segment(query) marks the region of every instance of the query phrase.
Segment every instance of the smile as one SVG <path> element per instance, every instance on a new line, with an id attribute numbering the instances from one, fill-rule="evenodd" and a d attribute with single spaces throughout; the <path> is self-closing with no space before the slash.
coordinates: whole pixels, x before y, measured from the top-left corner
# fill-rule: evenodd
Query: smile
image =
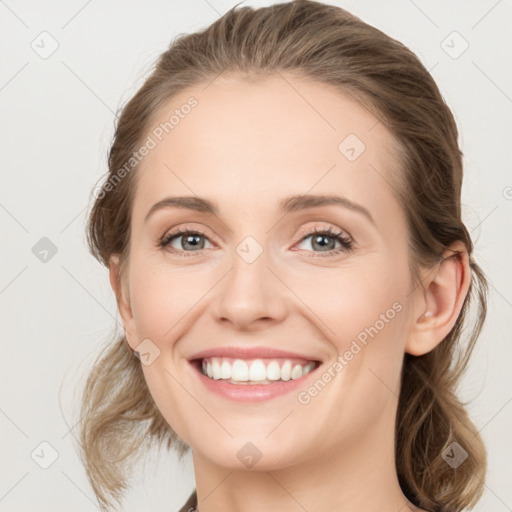
<path id="1" fill-rule="evenodd" d="M 299 379 L 313 370 L 316 365 L 316 361 L 306 361 L 295 359 L 284 359 L 280 358 L 264 359 L 255 359 L 249 360 L 224 357 L 211 357 L 202 359 L 201 366 L 202 374 L 213 380 L 223 380 L 233 384 L 251 385 L 260 384 L 268 385 L 273 383 Z"/>
<path id="2" fill-rule="evenodd" d="M 311 359 L 307 356 L 271 349 L 244 349 L 218 348 L 193 355 L 189 362 L 200 382 L 208 393 L 233 401 L 249 403 L 266 401 L 298 391 L 306 386 L 309 379 L 313 379 L 312 375 L 317 373 L 318 369 L 324 363 L 320 361 Z"/>

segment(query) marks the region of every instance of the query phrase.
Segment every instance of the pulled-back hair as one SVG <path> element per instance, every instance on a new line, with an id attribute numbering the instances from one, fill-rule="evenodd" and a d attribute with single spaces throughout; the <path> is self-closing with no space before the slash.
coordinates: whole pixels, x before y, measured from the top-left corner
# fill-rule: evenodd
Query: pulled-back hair
<path id="1" fill-rule="evenodd" d="M 396 470 L 404 495 L 417 506 L 433 511 L 456 512 L 475 505 L 483 491 L 487 457 L 481 437 L 455 393 L 486 316 L 487 284 L 484 274 L 473 258 L 473 242 L 461 218 L 461 193 L 463 165 L 456 123 L 436 84 L 417 56 L 402 44 L 341 8 L 307 0 L 299 0 L 257 9 L 237 5 L 203 31 L 178 36 L 156 62 L 154 69 L 137 93 L 126 103 L 119 115 L 102 188 L 95 195 L 87 226 L 88 244 L 93 255 L 107 267 L 113 254 L 121 259 L 121 276 L 128 259 L 131 213 L 136 183 L 137 165 L 112 186 L 112 182 L 146 137 L 155 112 L 174 96 L 192 86 L 210 82 L 221 74 L 234 74 L 251 79 L 287 71 L 333 86 L 355 99 L 382 121 L 398 142 L 401 179 L 396 190 L 407 219 L 411 268 L 416 279 L 420 268 L 437 264 L 444 250 L 454 241 L 462 241 L 468 251 L 471 271 L 471 285 L 454 328 L 436 348 L 423 356 L 404 355 L 395 437 Z M 162 417 L 150 394 L 138 359 L 134 357 L 123 334 L 116 334 L 95 361 L 84 388 L 81 407 L 80 454 L 97 499 L 104 510 L 121 501 L 127 487 L 127 473 L 142 450 L 153 443 L 176 449 L 181 458 L 189 449 Z M 469 455 L 458 468 L 452 468 L 441 455 L 455 440 Z M 473 321 L 467 326 L 471 304 L 476 308 Z"/>

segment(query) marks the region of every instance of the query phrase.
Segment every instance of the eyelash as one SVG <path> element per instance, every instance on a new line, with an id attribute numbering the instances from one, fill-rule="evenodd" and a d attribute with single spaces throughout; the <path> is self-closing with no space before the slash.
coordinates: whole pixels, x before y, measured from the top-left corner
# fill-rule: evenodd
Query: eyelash
<path id="1" fill-rule="evenodd" d="M 333 238 L 339 241 L 342 247 L 325 252 L 321 251 L 307 251 L 310 252 L 314 252 L 310 256 L 330 257 L 335 256 L 343 252 L 351 252 L 353 249 L 353 242 L 351 238 L 346 235 L 341 231 L 336 231 L 329 227 L 320 229 L 316 228 L 300 234 L 301 237 L 297 243 L 302 242 L 311 236 L 318 235 L 324 235 L 328 237 Z M 158 242 L 158 246 L 164 249 L 176 238 L 185 235 L 199 235 L 208 238 L 206 234 L 199 229 L 185 229 L 179 228 L 174 231 L 166 235 Z M 187 257 L 201 253 L 204 249 L 196 251 L 186 251 L 176 250 L 170 251 L 181 257 Z"/>
<path id="2" fill-rule="evenodd" d="M 333 238 L 341 243 L 341 247 L 337 249 L 333 249 L 329 251 L 307 251 L 313 253 L 309 256 L 316 257 L 333 257 L 343 252 L 351 252 L 353 249 L 353 242 L 351 238 L 342 231 L 337 231 L 330 227 L 325 228 L 317 228 L 307 230 L 301 233 L 299 242 L 302 242 L 309 237 L 317 235 L 324 235 L 330 238 Z"/>

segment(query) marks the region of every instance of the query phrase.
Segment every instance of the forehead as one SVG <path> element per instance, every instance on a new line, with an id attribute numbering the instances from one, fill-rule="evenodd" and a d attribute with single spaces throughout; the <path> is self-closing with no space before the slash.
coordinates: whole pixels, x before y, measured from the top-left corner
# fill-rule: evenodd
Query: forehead
<path id="1" fill-rule="evenodd" d="M 382 208 L 391 208 L 395 202 L 391 175 L 397 170 L 396 141 L 381 121 L 347 94 L 325 84 L 292 75 L 281 74 L 249 80 L 234 76 L 221 78 L 185 90 L 171 99 L 154 115 L 146 136 L 152 140 L 152 148 L 137 169 L 137 189 L 134 208 L 134 217 L 140 216 L 155 202 L 167 195 L 196 195 L 212 198 L 218 203 L 231 204 L 238 201 L 238 207 L 250 206 L 264 208 L 282 197 L 293 194 L 342 192 L 350 198 L 370 205 L 378 200 Z"/>

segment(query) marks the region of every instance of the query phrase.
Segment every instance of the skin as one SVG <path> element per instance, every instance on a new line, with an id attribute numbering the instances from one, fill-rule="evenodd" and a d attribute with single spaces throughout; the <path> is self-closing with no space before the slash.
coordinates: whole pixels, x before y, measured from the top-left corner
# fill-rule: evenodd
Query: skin
<path id="1" fill-rule="evenodd" d="M 461 242 L 450 248 L 463 251 L 461 259 L 449 258 L 433 269 L 424 269 L 422 286 L 414 288 L 409 269 L 406 218 L 393 191 L 396 143 L 385 126 L 348 96 L 315 81 L 282 74 L 251 82 L 232 76 L 186 90 L 168 102 L 165 109 L 155 115 L 153 126 L 163 122 L 193 94 L 199 104 L 141 161 L 133 207 L 129 266 L 120 279 L 118 258 L 112 257 L 110 275 L 129 345 L 134 349 L 148 337 L 161 353 L 150 365 L 141 365 L 150 391 L 165 420 L 192 449 L 200 512 L 279 510 L 394 512 L 417 509 L 405 498 L 398 484 L 394 458 L 395 417 L 404 352 L 423 355 L 439 344 L 454 325 L 469 287 L 470 274 L 467 254 Z M 307 389 L 349 348 L 352 341 L 398 302 L 402 308 L 334 378 L 307 404 L 300 404 L 294 392 L 258 404 L 234 402 L 208 392 L 186 359 L 209 347 L 262 345 L 316 356 L 324 364 L 301 390 Z M 332 204 L 281 215 L 276 208 L 282 198 L 308 193 L 341 195 L 367 208 L 375 223 L 356 211 Z M 197 196 L 217 202 L 219 215 L 175 208 L 158 209 L 145 223 L 144 218 L 152 205 L 167 196 Z M 353 249 L 329 257 L 308 233 L 330 227 L 352 237 Z M 174 239 L 171 247 L 158 247 L 158 241 L 176 227 L 202 230 L 204 251 L 182 245 L 183 237 Z M 365 142 L 366 150 L 352 163 L 337 148 L 350 132 Z M 249 264 L 235 250 L 248 235 L 261 246 L 262 254 Z M 248 469 L 236 455 L 249 440 L 263 455 L 255 465 Z M 328 238 L 328 249 L 341 247 L 333 238 Z"/>

